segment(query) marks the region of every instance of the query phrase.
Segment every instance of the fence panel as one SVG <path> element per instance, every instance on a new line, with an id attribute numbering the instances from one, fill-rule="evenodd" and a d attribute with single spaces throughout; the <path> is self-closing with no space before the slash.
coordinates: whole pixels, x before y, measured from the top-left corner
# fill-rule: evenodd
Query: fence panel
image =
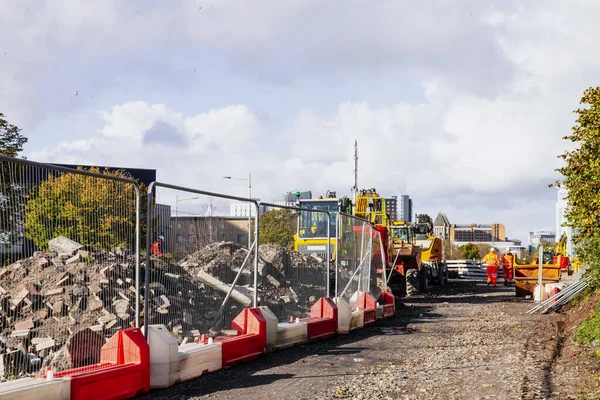
<path id="1" fill-rule="evenodd" d="M 341 213 L 338 216 L 338 227 L 336 259 L 336 296 L 341 297 L 352 304 L 359 291 L 369 291 L 371 283 L 371 276 L 373 228 L 371 223 L 360 218 Z"/>
<path id="2" fill-rule="evenodd" d="M 323 297 L 328 297 L 329 290 L 329 261 L 327 254 L 331 254 L 326 243 L 330 241 L 331 231 L 329 222 L 330 216 L 328 212 L 261 202 L 260 232 L 259 239 L 259 304 L 268 307 L 278 318 L 279 322 L 286 322 L 292 318 L 301 318 L 310 316 L 310 310 L 317 300 Z M 306 245 L 303 254 L 293 251 L 294 241 L 299 235 L 308 240 L 314 239 L 318 244 Z M 319 249 L 311 253 L 306 250 L 312 246 Z"/>
<path id="3" fill-rule="evenodd" d="M 197 341 L 201 335 L 217 336 L 227 334 L 233 320 L 243 309 L 256 305 L 255 289 L 256 241 L 256 222 L 258 207 L 256 201 L 220 194 L 212 193 L 155 182 L 149 187 L 146 274 L 145 286 L 147 294 L 144 299 L 144 325 L 164 324 L 181 343 Z M 238 217 L 229 217 L 230 213 L 242 215 Z"/>
<path id="4" fill-rule="evenodd" d="M 140 188 L 136 182 L 115 171 L 77 170 L 0 156 L 0 236 L 2 264 L 0 268 L 0 317 L 2 336 L 7 339 L 0 344 L 0 379 L 12 379 L 39 373 L 48 365 L 56 371 L 92 365 L 100 361 L 100 350 L 106 339 L 122 328 L 139 325 L 139 252 Z"/>

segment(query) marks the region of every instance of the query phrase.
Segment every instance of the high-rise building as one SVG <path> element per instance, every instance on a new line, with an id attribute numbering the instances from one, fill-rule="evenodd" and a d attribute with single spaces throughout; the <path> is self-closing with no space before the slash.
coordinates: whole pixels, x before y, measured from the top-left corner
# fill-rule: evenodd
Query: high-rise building
<path id="1" fill-rule="evenodd" d="M 398 220 L 408 222 L 412 222 L 413 208 L 413 204 L 412 200 L 409 195 L 401 195 L 400 198 L 399 212 L 399 216 Z"/>
<path id="2" fill-rule="evenodd" d="M 386 206 L 386 211 L 391 221 L 396 221 L 398 216 L 398 200 L 397 196 L 393 196 L 389 198 L 385 198 Z"/>
<path id="3" fill-rule="evenodd" d="M 452 224 L 450 230 L 450 240 L 453 242 L 469 242 L 473 243 L 490 242 L 502 242 L 506 240 L 504 225 L 499 223 L 485 224 L 478 224 L 475 223 L 471 224 Z"/>

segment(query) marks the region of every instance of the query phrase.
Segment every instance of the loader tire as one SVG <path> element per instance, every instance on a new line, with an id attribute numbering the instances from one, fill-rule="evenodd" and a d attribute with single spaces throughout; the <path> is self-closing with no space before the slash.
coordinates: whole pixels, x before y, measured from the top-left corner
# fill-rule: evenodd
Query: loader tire
<path id="1" fill-rule="evenodd" d="M 437 274 L 436 279 L 439 286 L 443 287 L 446 281 L 445 270 L 445 269 L 442 263 L 437 263 L 436 266 Z"/>
<path id="2" fill-rule="evenodd" d="M 409 297 L 414 295 L 418 295 L 420 292 L 419 272 L 415 269 L 408 269 L 406 272 L 406 296 Z"/>
<path id="3" fill-rule="evenodd" d="M 418 273 L 421 294 L 429 291 L 430 282 L 429 281 L 430 276 L 430 272 L 428 268 L 422 268 Z"/>

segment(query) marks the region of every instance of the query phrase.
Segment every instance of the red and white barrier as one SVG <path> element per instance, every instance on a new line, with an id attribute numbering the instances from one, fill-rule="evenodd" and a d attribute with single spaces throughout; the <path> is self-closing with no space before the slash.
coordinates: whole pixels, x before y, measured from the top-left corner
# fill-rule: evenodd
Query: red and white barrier
<path id="1" fill-rule="evenodd" d="M 311 317 L 299 320 L 307 324 L 307 340 L 325 339 L 335 335 L 337 329 L 338 319 L 338 312 L 336 304 L 329 298 L 321 298 L 311 307 Z"/>

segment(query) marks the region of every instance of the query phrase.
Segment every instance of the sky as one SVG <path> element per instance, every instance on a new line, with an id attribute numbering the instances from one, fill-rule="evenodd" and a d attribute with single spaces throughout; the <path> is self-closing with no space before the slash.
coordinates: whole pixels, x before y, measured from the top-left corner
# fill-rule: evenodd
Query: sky
<path id="1" fill-rule="evenodd" d="M 359 141 L 359 187 L 376 189 L 384 196 L 410 194 L 418 213 L 446 213 L 451 223 L 504 223 L 509 237 L 527 241 L 530 230 L 554 230 L 556 190 L 547 186 L 558 178 L 559 155 L 571 147 L 562 137 L 569 134 L 584 89 L 597 85 L 600 68 L 600 23 L 600 3 L 590 0 L 483 1 L 479 0 L 386 1 L 370 0 L 219 0 L 161 1 L 5 0 L 0 3 L 0 111 L 29 138 L 24 153 L 29 159 L 42 162 L 91 164 L 156 169 L 159 181 L 208 191 L 246 196 L 245 182 L 226 180 L 222 176 L 252 177 L 253 196 L 272 202 L 287 192 L 311 190 L 317 196 L 329 189 L 348 196 L 353 185 L 353 142 Z"/>

